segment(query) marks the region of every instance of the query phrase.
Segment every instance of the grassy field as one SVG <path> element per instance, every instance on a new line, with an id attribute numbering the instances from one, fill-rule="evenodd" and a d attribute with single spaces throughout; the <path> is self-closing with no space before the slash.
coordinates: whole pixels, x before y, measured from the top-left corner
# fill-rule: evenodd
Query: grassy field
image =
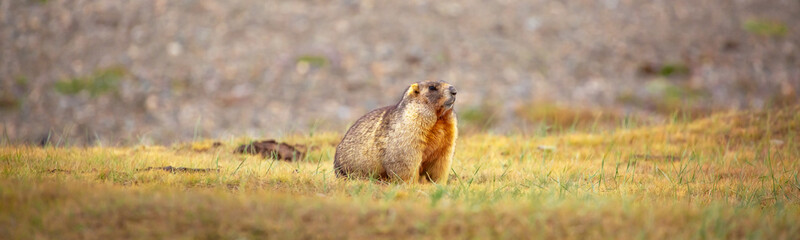
<path id="1" fill-rule="evenodd" d="M 317 146 L 299 162 L 270 161 L 257 156 L 235 155 L 232 150 L 249 139 L 220 140 L 222 146 L 215 146 L 212 139 L 170 146 L 101 147 L 25 146 L 4 143 L 0 150 L 0 237 L 7 239 L 55 238 L 62 239 L 85 238 L 191 238 L 357 238 L 389 237 L 460 238 L 507 238 L 718 239 L 722 238 L 799 239 L 800 231 L 800 106 L 759 112 L 730 112 L 692 121 L 669 120 L 661 125 L 634 127 L 628 125 L 604 131 L 543 131 L 535 136 L 503 136 L 487 134 L 460 136 L 449 183 L 445 185 L 397 185 L 371 181 L 336 179 L 332 171 L 332 160 L 339 133 L 317 133 L 310 136 L 291 136 L 279 141 Z M 162 166 L 220 169 L 208 172 L 175 172 L 141 169 Z"/>

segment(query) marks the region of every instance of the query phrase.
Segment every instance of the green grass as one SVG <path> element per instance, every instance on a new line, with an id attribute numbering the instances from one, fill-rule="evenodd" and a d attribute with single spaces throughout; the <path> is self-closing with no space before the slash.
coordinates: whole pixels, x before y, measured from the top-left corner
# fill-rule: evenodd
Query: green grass
<path id="1" fill-rule="evenodd" d="M 59 81 L 54 84 L 54 89 L 58 92 L 65 95 L 75 95 L 85 91 L 88 92 L 91 97 L 96 97 L 111 92 L 117 91 L 120 80 L 127 74 L 127 70 L 122 67 L 109 67 L 111 68 L 100 69 L 94 72 L 92 75 L 78 78 L 67 79 Z"/>
<path id="2" fill-rule="evenodd" d="M 450 181 L 445 185 L 396 185 L 364 180 L 335 179 L 332 169 L 334 150 L 340 134 L 316 132 L 313 136 L 294 136 L 279 140 L 317 147 L 300 162 L 275 162 L 255 156 L 232 155 L 232 149 L 250 139 L 226 140 L 217 148 L 210 139 L 172 146 L 92 147 L 44 147 L 5 145 L 0 150 L 0 235 L 11 239 L 48 238 L 334 238 L 509 238 L 714 239 L 727 238 L 796 239 L 800 236 L 800 148 L 797 134 L 800 130 L 800 106 L 768 111 L 722 113 L 694 121 L 672 121 L 662 126 L 626 127 L 604 132 L 571 131 L 539 137 L 484 134 L 463 135 L 458 141 Z M 218 173 L 169 173 L 161 171 L 136 171 L 141 168 L 166 165 L 196 168 L 220 168 Z M 540 150 L 539 146 L 552 146 L 554 150 Z"/>
<path id="3" fill-rule="evenodd" d="M 788 29 L 787 25 L 781 22 L 772 20 L 758 19 L 749 19 L 742 24 L 743 29 L 751 33 L 758 35 L 770 37 L 782 37 L 788 34 Z"/>

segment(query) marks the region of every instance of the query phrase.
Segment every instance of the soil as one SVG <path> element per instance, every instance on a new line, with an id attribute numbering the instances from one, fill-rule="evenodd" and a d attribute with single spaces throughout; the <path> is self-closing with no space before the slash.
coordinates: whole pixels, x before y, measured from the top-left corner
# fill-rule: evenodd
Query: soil
<path id="1" fill-rule="evenodd" d="M 305 158 L 305 150 L 308 148 L 303 145 L 291 145 L 284 143 L 279 143 L 274 140 L 263 140 L 265 141 L 260 141 L 249 144 L 244 144 L 238 147 L 234 152 L 235 153 L 261 155 L 262 157 L 288 161 L 294 161 Z"/>
<path id="2" fill-rule="evenodd" d="M 137 171 L 163 170 L 172 173 L 196 173 L 215 172 L 219 172 L 219 169 L 213 168 L 193 168 L 179 167 L 166 166 L 162 167 L 149 167 L 141 169 L 137 169 Z"/>

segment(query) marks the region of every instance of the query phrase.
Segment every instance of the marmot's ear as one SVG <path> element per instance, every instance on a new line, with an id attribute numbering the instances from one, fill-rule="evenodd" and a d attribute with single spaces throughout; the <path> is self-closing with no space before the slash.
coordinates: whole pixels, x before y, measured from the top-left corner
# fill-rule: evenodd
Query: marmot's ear
<path id="1" fill-rule="evenodd" d="M 414 94 L 418 94 L 419 92 L 419 87 L 417 83 L 415 83 L 411 85 L 408 92 L 409 95 L 413 93 Z"/>

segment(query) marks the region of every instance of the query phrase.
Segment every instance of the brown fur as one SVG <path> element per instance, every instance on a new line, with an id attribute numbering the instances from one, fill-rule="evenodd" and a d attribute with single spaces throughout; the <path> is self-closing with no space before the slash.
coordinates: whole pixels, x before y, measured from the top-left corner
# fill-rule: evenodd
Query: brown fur
<path id="1" fill-rule="evenodd" d="M 455 99 L 455 88 L 442 81 L 427 81 L 413 84 L 407 88 L 401 100 L 395 105 L 374 110 L 357 120 L 347 132 L 337 147 L 334 164 L 337 176 L 366 177 L 407 182 L 424 182 L 431 181 L 442 184 L 446 184 L 453 158 L 457 134 L 457 118 L 453 107 Z"/>

